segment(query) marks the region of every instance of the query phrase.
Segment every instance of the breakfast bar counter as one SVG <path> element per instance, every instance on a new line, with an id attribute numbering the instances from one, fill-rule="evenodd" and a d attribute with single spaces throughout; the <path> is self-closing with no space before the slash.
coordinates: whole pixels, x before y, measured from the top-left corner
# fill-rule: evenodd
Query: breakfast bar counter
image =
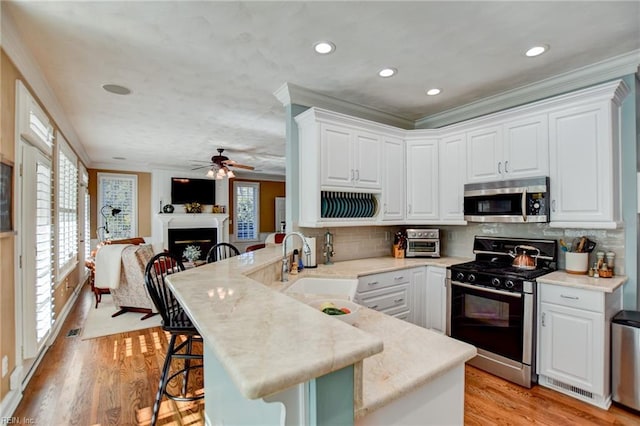
<path id="1" fill-rule="evenodd" d="M 320 401 L 321 393 L 353 396 L 349 406 L 353 410 L 346 418 L 357 419 L 358 424 L 368 424 L 388 406 L 393 410 L 406 410 L 402 403 L 416 403 L 407 395 L 432 395 L 435 402 L 441 394 L 447 395 L 443 387 L 454 386 L 458 403 L 464 399 L 464 363 L 477 354 L 474 347 L 404 321 L 364 308 L 354 326 L 344 323 L 306 304 L 303 295 L 297 298 L 281 293 L 289 284 L 284 283 L 277 289 L 249 277 L 275 269 L 282 256 L 280 245 L 266 248 L 168 276 L 169 285 L 203 337 L 205 345 L 205 412 L 211 421 L 210 405 L 214 405 L 214 398 L 230 397 L 210 386 L 210 382 L 226 383 L 226 388 L 235 387 L 238 391 L 233 402 L 224 404 L 235 407 L 240 420 L 249 411 L 260 411 L 252 400 L 264 400 L 265 412 L 273 411 L 273 418 L 287 418 L 273 424 L 296 424 L 295 415 L 309 418 L 309 414 L 329 409 L 332 403 L 323 400 L 324 405 L 299 396 L 310 391 Z M 356 276 L 376 265 L 380 268 L 398 268 L 424 265 L 427 259 L 405 260 L 386 259 L 343 262 L 305 272 L 311 275 L 328 277 L 352 274 L 354 269 L 360 269 Z M 320 423 L 328 423 L 329 417 L 320 413 L 314 418 Z M 344 376 L 350 381 L 350 386 L 344 386 Z M 436 260 L 446 266 L 447 259 Z M 438 388 L 428 387 L 437 382 Z M 270 422 L 261 414 L 265 424 Z"/>

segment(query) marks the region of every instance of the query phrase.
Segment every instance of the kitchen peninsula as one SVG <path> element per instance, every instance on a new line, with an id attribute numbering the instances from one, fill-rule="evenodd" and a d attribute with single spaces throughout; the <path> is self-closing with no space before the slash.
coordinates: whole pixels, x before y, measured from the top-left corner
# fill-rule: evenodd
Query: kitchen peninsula
<path id="1" fill-rule="evenodd" d="M 169 277 L 170 286 L 202 335 L 205 343 L 205 411 L 210 424 L 363 424 L 407 423 L 419 415 L 422 424 L 459 424 L 463 422 L 464 398 L 464 363 L 477 354 L 474 347 L 434 332 L 362 307 L 355 327 L 330 317 L 292 297 L 281 293 L 288 285 L 274 281 L 281 257 L 281 246 L 273 246 L 219 262 L 188 270 Z M 351 261 L 347 267 L 336 264 L 337 275 L 353 275 L 369 273 L 367 260 L 363 260 L 358 272 L 358 261 Z M 436 263 L 441 266 L 446 259 L 407 260 L 411 265 Z M 402 268 L 405 263 L 390 259 L 384 268 Z M 250 277 L 268 277 L 259 282 Z M 314 274 L 320 275 L 325 268 L 319 268 Z"/>

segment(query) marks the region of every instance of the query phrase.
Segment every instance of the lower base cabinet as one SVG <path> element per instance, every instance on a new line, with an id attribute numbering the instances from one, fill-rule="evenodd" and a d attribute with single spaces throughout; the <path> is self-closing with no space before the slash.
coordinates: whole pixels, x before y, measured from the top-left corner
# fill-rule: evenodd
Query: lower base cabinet
<path id="1" fill-rule="evenodd" d="M 611 293 L 545 284 L 539 285 L 537 370 L 540 385 L 545 386 L 605 409 L 611 405 L 610 369 L 610 320 L 622 307 L 621 288 Z"/>
<path id="2" fill-rule="evenodd" d="M 418 267 L 359 277 L 359 283 L 354 302 L 364 306 L 410 322 L 419 326 L 432 329 L 444 335 L 446 324 L 446 271 L 444 267 L 430 266 L 426 267 Z"/>

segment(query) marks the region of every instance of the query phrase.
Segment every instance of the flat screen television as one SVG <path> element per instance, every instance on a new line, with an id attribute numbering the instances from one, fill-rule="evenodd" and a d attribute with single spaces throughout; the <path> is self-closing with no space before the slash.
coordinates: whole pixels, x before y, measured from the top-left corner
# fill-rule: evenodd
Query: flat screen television
<path id="1" fill-rule="evenodd" d="M 172 177 L 171 184 L 171 200 L 172 204 L 183 204 L 197 202 L 201 204 L 214 205 L 215 203 L 215 180 L 205 179 L 186 178 Z"/>

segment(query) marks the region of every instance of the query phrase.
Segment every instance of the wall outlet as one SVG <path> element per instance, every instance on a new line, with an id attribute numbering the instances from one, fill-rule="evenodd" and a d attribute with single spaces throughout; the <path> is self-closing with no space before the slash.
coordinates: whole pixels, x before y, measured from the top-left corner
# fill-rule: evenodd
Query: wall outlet
<path id="1" fill-rule="evenodd" d="M 8 373 L 8 356 L 4 355 L 2 359 L 2 378 L 4 378 Z"/>

